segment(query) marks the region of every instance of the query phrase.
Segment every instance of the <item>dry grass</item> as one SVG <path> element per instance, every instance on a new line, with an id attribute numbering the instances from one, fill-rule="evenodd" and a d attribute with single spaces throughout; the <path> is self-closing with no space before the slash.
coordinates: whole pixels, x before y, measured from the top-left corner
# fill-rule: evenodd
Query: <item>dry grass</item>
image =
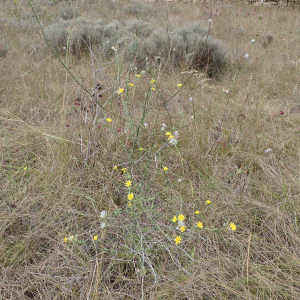
<path id="1" fill-rule="evenodd" d="M 300 123 L 299 94 L 299 12 L 266 8 L 261 11 L 247 5 L 213 5 L 211 17 L 208 4 L 171 6 L 155 3 L 153 8 L 133 7 L 129 1 L 68 1 L 84 19 L 126 22 L 134 9 L 139 9 L 139 18 L 171 32 L 172 27 L 200 20 L 213 19 L 209 34 L 226 44 L 227 68 L 218 78 L 210 78 L 201 73 L 192 74 L 184 64 L 179 68 L 170 68 L 152 58 L 140 78 L 119 51 L 110 59 L 104 59 L 95 47 L 79 56 L 66 51 L 58 56 L 82 86 L 78 84 L 46 46 L 41 31 L 31 19 L 32 12 L 28 2 L 8 3 L 2 0 L 0 7 L 0 49 L 9 50 L 0 59 L 0 124 L 1 158 L 0 181 L 1 186 L 0 217 L 0 299 L 7 299 L 279 299 L 300 299 L 299 176 L 299 137 Z M 39 15 L 43 28 L 54 23 L 66 5 L 63 1 L 37 0 L 32 2 Z M 171 146 L 160 126 L 165 123 L 169 132 L 179 131 L 178 144 Z M 186 232 L 180 232 L 172 221 L 173 216 L 185 215 Z M 91 96 L 97 83 L 102 84 L 101 97 Z M 127 197 L 129 191 L 135 194 L 130 207 Z M 125 186 L 128 174 L 132 184 L 130 188 Z M 237 227 L 235 232 L 228 226 L 232 221 Z M 176 235 L 181 237 L 181 244 L 175 245 Z M 197 229 L 196 222 L 202 222 L 204 227 Z M 121 88 L 125 91 L 120 95 L 114 93 Z M 102 219 L 101 214 L 104 210 L 108 213 Z M 256 14 L 264 14 L 260 20 Z M 124 166 L 128 172 L 121 173 Z"/>

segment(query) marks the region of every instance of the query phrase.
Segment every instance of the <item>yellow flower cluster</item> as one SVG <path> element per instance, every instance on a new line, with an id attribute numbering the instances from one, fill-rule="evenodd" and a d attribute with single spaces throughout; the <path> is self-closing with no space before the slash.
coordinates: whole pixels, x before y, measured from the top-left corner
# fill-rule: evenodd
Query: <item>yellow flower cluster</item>
<path id="1" fill-rule="evenodd" d="M 120 88 L 117 93 L 118 94 L 120 95 L 121 94 L 125 91 L 124 90 L 123 88 Z"/>
<path id="2" fill-rule="evenodd" d="M 169 140 L 175 137 L 172 133 L 168 131 L 169 132 L 166 132 L 165 136 L 166 135 L 168 140 Z"/>
<path id="3" fill-rule="evenodd" d="M 196 223 L 197 227 L 198 228 L 202 229 L 204 226 L 202 222 L 198 222 Z M 197 215 L 201 214 L 200 213 L 199 209 L 198 211 L 197 209 L 194 213 Z"/>
<path id="4" fill-rule="evenodd" d="M 74 237 L 74 235 L 72 235 L 68 237 L 64 237 L 64 239 L 63 239 L 65 243 L 70 242 L 68 243 L 77 242 L 77 237 Z"/>
<path id="5" fill-rule="evenodd" d="M 178 217 L 176 216 L 173 217 L 172 220 L 174 223 L 178 221 L 179 228 L 177 227 L 182 233 L 185 232 L 187 227 L 186 227 L 184 222 L 183 221 L 185 220 L 185 216 L 182 214 L 181 213 Z M 237 227 L 232 221 L 229 225 L 229 226 L 233 232 L 234 231 L 238 228 Z M 183 239 L 179 236 L 176 236 L 176 237 L 174 240 L 176 244 L 180 244 L 182 240 Z M 205 227 L 204 226 L 203 223 L 199 221 L 199 222 L 196 223 L 197 228 L 201 229 Z M 199 216 L 200 212 L 201 211 L 197 210 L 194 213 Z M 212 202 L 210 200 L 206 200 L 206 204 L 208 205 Z"/>
<path id="6" fill-rule="evenodd" d="M 176 216 L 173 217 L 172 221 L 175 223 L 177 220 L 178 222 L 179 227 L 180 225 L 179 229 L 181 232 L 185 232 L 186 230 L 186 226 L 184 226 L 184 222 L 183 222 L 185 218 L 186 217 L 182 214 L 181 213 L 178 217 Z M 180 244 L 181 242 L 181 237 L 179 236 L 177 236 L 174 240 L 176 244 Z"/>
<path id="7" fill-rule="evenodd" d="M 135 199 L 134 198 L 134 194 L 135 193 L 131 192 L 132 180 L 130 180 L 130 174 L 126 175 L 127 179 L 125 183 L 125 186 L 129 189 L 127 197 L 128 201 L 128 205 L 129 207 L 132 206 L 131 200 Z M 127 168 L 123 168 L 121 169 L 122 173 L 120 174 L 123 174 L 127 172 Z M 113 169 L 117 170 L 118 168 L 118 166 L 115 166 Z M 142 151 L 142 148 L 138 149 L 140 150 L 141 149 Z"/>

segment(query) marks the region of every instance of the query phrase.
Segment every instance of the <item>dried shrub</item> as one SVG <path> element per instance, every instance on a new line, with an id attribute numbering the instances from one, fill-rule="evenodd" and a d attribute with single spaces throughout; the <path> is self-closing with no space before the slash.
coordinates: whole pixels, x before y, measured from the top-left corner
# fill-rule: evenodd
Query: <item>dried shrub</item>
<path id="1" fill-rule="evenodd" d="M 78 54 L 91 45 L 97 46 L 104 56 L 111 56 L 114 52 L 111 47 L 115 47 L 120 50 L 124 50 L 126 60 L 130 61 L 134 60 L 135 65 L 140 69 L 145 68 L 147 62 L 146 58 L 149 57 L 152 61 L 159 57 L 162 61 L 166 61 L 169 56 L 168 62 L 173 66 L 180 67 L 183 63 L 196 70 L 205 70 L 210 76 L 221 71 L 224 67 L 226 55 L 224 45 L 219 41 L 215 40 L 211 37 L 206 38 L 208 31 L 200 22 L 196 22 L 183 26 L 174 28 L 173 33 L 168 35 L 165 30 L 161 29 L 153 31 L 153 25 L 133 19 L 123 24 L 117 21 L 105 25 L 103 19 L 95 21 L 88 20 L 84 18 L 79 18 L 74 21 L 62 21 L 52 25 L 45 29 L 46 36 L 51 46 L 56 50 L 60 50 L 67 46 L 67 41 L 69 37 L 69 47 L 73 52 Z"/>
<path id="2" fill-rule="evenodd" d="M 35 18 L 31 18 L 26 16 L 24 18 L 24 16 L 19 19 L 15 18 L 10 21 L 10 25 L 22 31 L 24 31 L 28 33 L 36 33 L 38 32 L 40 28 Z"/>
<path id="3" fill-rule="evenodd" d="M 150 24 L 146 22 L 142 22 L 134 19 L 129 21 L 122 25 L 119 21 L 115 21 L 105 26 L 103 30 L 103 36 L 102 41 L 98 42 L 98 47 L 104 56 L 108 56 L 113 55 L 114 52 L 111 47 L 115 47 L 122 51 L 126 47 L 137 37 L 144 39 L 150 35 L 154 27 Z"/>
<path id="4" fill-rule="evenodd" d="M 104 56 L 108 56 L 113 54 L 112 46 L 123 49 L 127 42 L 136 36 L 143 36 L 143 38 L 149 36 L 153 26 L 147 23 L 143 23 L 135 19 L 127 22 L 123 25 L 117 20 L 106 25 L 103 19 L 93 21 L 81 17 L 73 21 L 63 20 L 45 28 L 45 34 L 51 46 L 57 51 L 59 51 L 67 47 L 67 43 L 69 39 L 69 47 L 74 53 L 78 54 L 86 49 L 91 45 L 99 48 Z"/>
<path id="5" fill-rule="evenodd" d="M 71 20 L 71 19 L 79 17 L 80 15 L 73 7 L 69 5 L 70 6 L 67 6 L 61 9 L 60 14 L 61 18 L 64 20 Z"/>
<path id="6" fill-rule="evenodd" d="M 146 22 L 142 22 L 136 19 L 132 19 L 132 20 L 126 22 L 126 30 L 136 36 L 144 38 L 148 37 L 153 31 L 154 30 L 154 26 L 151 24 Z"/>
<path id="7" fill-rule="evenodd" d="M 127 57 L 132 56 L 131 52 L 135 50 L 135 63 L 139 69 L 145 68 L 147 61 L 148 56 L 152 62 L 158 58 L 166 63 L 168 57 L 170 57 L 169 61 L 173 66 L 178 67 L 185 63 L 191 68 L 198 70 L 204 70 L 211 76 L 220 72 L 224 68 L 226 57 L 225 47 L 222 42 L 209 37 L 206 40 L 207 30 L 206 28 L 205 30 L 200 22 L 196 22 L 185 26 L 178 27 L 173 30 L 173 34 L 169 35 L 163 30 L 160 29 L 153 32 L 148 38 L 140 41 L 126 50 Z"/>
<path id="8" fill-rule="evenodd" d="M 80 17 L 74 21 L 66 20 L 61 21 L 46 27 L 44 31 L 47 39 L 49 43 L 54 50 L 58 51 L 62 50 L 67 47 L 68 40 L 69 42 L 69 47 L 74 53 L 78 54 L 89 47 L 92 44 L 96 44 L 100 42 L 102 36 L 103 38 L 104 20 L 100 19 L 93 21 Z"/>
<path id="9" fill-rule="evenodd" d="M 142 2 L 134 2 L 124 7 L 124 13 L 134 16 L 135 18 L 140 17 L 149 17 L 154 16 L 160 13 L 158 9 L 151 5 L 148 5 Z"/>
<path id="10" fill-rule="evenodd" d="M 24 13 L 15 18 L 13 18 L 8 21 L 9 25 L 15 27 L 16 29 L 30 33 L 36 33 L 38 32 L 40 28 L 38 23 L 36 19 L 36 16 L 40 19 L 41 19 L 45 12 L 40 8 L 38 6 L 35 11 L 36 15 L 34 13 Z M 1 29 L 1 24 L 0 27 Z"/>

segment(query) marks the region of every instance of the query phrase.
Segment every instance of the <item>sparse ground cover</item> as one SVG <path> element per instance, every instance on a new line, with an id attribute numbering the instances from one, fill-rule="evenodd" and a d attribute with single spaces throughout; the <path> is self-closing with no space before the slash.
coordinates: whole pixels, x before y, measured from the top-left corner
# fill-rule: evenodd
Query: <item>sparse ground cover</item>
<path id="1" fill-rule="evenodd" d="M 171 5 L 128 1 L 70 1 L 38 0 L 32 1 L 37 20 L 28 1 L 9 2 L 1 0 L 0 5 L 0 128 L 1 154 L 0 177 L 0 299 L 300 299 L 299 181 L 299 141 L 300 119 L 299 69 L 300 17 L 298 11 L 230 4 Z M 52 54 L 49 45 L 57 52 Z"/>

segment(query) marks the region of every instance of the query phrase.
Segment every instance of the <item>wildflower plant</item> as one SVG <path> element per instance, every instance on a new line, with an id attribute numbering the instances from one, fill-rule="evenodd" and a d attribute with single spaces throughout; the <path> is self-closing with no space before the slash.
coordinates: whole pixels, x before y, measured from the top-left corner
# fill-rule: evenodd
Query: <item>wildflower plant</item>
<path id="1" fill-rule="evenodd" d="M 77 184 L 71 194 L 66 192 L 66 211 L 55 216 L 58 220 L 61 214 L 73 216 L 68 226 L 74 233 L 79 227 L 82 232 L 75 236 L 64 237 L 63 241 L 70 252 L 63 254 L 77 269 L 92 264 L 96 267 L 90 274 L 97 276 L 89 284 L 95 292 L 94 298 L 101 297 L 112 288 L 107 283 L 117 286 L 126 281 L 126 289 L 130 292 L 132 279 L 135 275 L 140 281 L 140 300 L 145 298 L 152 284 L 159 285 L 159 279 L 162 274 L 158 266 L 160 258 L 167 263 L 168 268 L 190 278 L 194 273 L 193 267 L 209 248 L 213 252 L 217 246 L 212 239 L 219 235 L 229 246 L 233 239 L 238 239 L 239 231 L 233 222 L 228 225 L 227 219 L 238 222 L 233 216 L 227 216 L 228 211 L 214 203 L 223 203 L 219 198 L 226 194 L 231 177 L 222 169 L 216 178 L 213 161 L 221 160 L 226 150 L 218 152 L 218 145 L 209 132 L 219 118 L 210 116 L 230 93 L 223 93 L 214 86 L 212 90 L 221 98 L 214 102 L 213 94 L 201 88 L 200 74 L 193 82 L 195 76 L 185 80 L 177 75 L 177 79 L 171 78 L 172 72 L 165 72 L 169 64 L 180 65 L 179 58 L 189 67 L 196 66 L 200 69 L 206 69 L 208 74 L 217 73 L 225 64 L 225 53 L 222 44 L 209 37 L 209 33 L 197 23 L 172 29 L 167 35 L 162 32 L 155 36 L 147 31 L 141 22 L 135 22 L 133 31 L 126 31 L 117 21 L 106 25 L 104 20 L 90 21 L 82 19 L 74 20 L 74 27 L 66 20 L 61 27 L 69 30 L 69 48 L 82 55 L 81 49 L 88 49 L 91 55 L 82 59 L 85 63 L 90 60 L 91 72 L 89 79 L 80 81 L 77 74 L 72 77 L 80 88 L 70 107 L 71 113 L 64 113 L 62 119 L 70 125 L 58 140 L 67 142 L 69 146 L 48 161 L 55 162 L 58 157 L 67 157 L 64 166 L 68 172 L 62 168 L 57 181 L 52 184 L 63 190 L 68 184 L 69 168 L 74 172 L 80 170 Z M 66 59 L 62 61 L 66 72 L 72 75 L 67 52 Z M 55 44 L 51 37 L 54 29 L 48 25 L 46 32 L 51 46 Z M 101 45 L 98 49 L 106 60 L 98 62 L 94 45 Z M 93 92 L 81 82 L 89 82 L 90 78 L 94 79 Z M 161 50 L 160 57 L 154 57 L 150 50 L 157 49 Z M 104 41 L 111 56 L 107 58 L 104 54 Z M 62 113 L 69 109 L 66 97 Z M 93 47 L 85 45 L 90 36 Z M 61 45 L 65 45 L 65 32 L 62 36 Z M 59 146 L 50 141 L 51 149 Z M 91 226 L 84 225 L 92 218 Z M 178 298 L 189 297 L 179 293 Z M 192 91 L 193 85 L 197 87 L 196 93 Z M 223 123 L 229 122 L 224 116 Z M 245 171 L 240 176 L 248 176 Z M 219 134 L 225 134 L 220 128 Z M 191 53 L 186 49 L 194 49 Z M 76 243 L 76 247 L 69 246 Z"/>

